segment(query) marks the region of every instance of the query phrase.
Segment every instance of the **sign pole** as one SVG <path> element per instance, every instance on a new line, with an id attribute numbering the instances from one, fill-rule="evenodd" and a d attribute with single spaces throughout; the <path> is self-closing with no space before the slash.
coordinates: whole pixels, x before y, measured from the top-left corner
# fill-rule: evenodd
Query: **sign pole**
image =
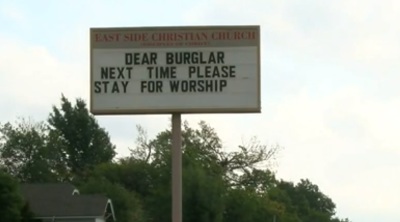
<path id="1" fill-rule="evenodd" d="M 181 113 L 173 113 L 172 116 L 172 222 L 182 222 L 182 148 L 181 150 L 182 145 L 181 124 Z"/>

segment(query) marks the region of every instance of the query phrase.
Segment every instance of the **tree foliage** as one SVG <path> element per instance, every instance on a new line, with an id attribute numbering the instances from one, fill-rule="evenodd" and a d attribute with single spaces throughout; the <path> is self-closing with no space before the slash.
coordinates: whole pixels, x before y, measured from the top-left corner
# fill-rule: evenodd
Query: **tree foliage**
<path id="1" fill-rule="evenodd" d="M 0 126 L 0 164 L 6 171 L 17 178 L 22 182 L 42 182 L 65 181 L 72 181 L 75 177 L 77 180 L 86 178 L 90 171 L 96 166 L 102 163 L 111 162 L 115 155 L 115 147 L 112 143 L 106 130 L 100 127 L 95 118 L 91 115 L 87 109 L 86 104 L 83 100 L 77 99 L 75 106 L 62 95 L 61 102 L 61 109 L 54 106 L 52 111 L 49 115 L 48 121 L 35 123 L 31 120 L 20 119 L 16 124 L 6 123 Z"/>
<path id="2" fill-rule="evenodd" d="M 59 153 L 49 143 L 48 131 L 43 123 L 35 123 L 30 120 L 21 119 L 15 126 L 9 123 L 0 126 L 0 162 L 4 170 L 15 177 L 22 182 L 44 182 L 55 181 L 57 177 L 57 171 L 60 167 L 59 157 Z"/>
<path id="3" fill-rule="evenodd" d="M 143 128 L 138 126 L 138 135 L 135 148 L 130 148 L 132 155 L 114 161 L 115 149 L 106 130 L 100 127 L 96 120 L 88 111 L 85 102 L 77 98 L 75 105 L 62 96 L 60 109 L 54 105 L 47 122 L 34 123 L 25 121 L 19 122 L 16 126 L 9 123 L 0 126 L 0 168 L 7 172 L 22 182 L 39 182 L 70 181 L 79 186 L 82 193 L 102 193 L 112 198 L 118 221 L 167 222 L 171 220 L 171 130 L 167 129 L 158 133 L 154 138 L 149 138 Z M 269 146 L 261 143 L 254 137 L 248 143 L 235 148 L 225 149 L 215 129 L 202 121 L 194 128 L 184 121 L 182 129 L 183 201 L 183 220 L 193 222 L 231 222 L 240 221 L 253 222 L 264 221 L 289 222 L 349 222 L 349 219 L 341 219 L 336 216 L 334 202 L 320 190 L 318 186 L 307 179 L 301 180 L 297 183 L 277 179 L 272 168 L 281 149 L 278 145 Z"/>
<path id="4" fill-rule="evenodd" d="M 141 204 L 139 199 L 134 193 L 127 191 L 124 187 L 119 184 L 110 182 L 110 181 L 103 179 L 95 178 L 91 178 L 85 182 L 80 184 L 79 186 L 81 193 L 88 194 L 102 194 L 108 197 L 112 200 L 113 207 L 118 221 L 125 222 L 135 221 L 136 222 L 143 222 L 143 212 Z"/>
<path id="5" fill-rule="evenodd" d="M 19 221 L 23 222 L 27 222 L 32 221 L 32 214 L 27 203 L 23 199 L 19 190 L 19 185 L 17 180 L 10 175 L 0 169 L 0 222 L 8 222 L 12 221 L 19 222 Z"/>
<path id="6" fill-rule="evenodd" d="M 88 111 L 85 102 L 78 98 L 74 106 L 62 95 L 60 109 L 53 105 L 53 111 L 50 115 L 48 121 L 50 128 L 50 136 L 56 137 L 59 141 L 57 144 L 63 153 L 63 159 L 73 175 L 85 176 L 86 173 L 98 164 L 111 161 L 115 155 L 115 147 L 111 142 L 108 134 L 102 127 L 101 129 L 96 120 Z"/>
<path id="7" fill-rule="evenodd" d="M 22 218 L 20 213 L 23 203 L 22 199 L 18 191 L 18 185 L 15 180 L 4 172 L 0 171 L 0 209 L 1 221 L 20 221 Z"/>

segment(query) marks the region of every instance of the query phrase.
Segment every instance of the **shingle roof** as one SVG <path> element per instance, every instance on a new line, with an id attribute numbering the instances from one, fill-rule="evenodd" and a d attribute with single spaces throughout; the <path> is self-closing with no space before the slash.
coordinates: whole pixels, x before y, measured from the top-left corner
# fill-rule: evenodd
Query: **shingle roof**
<path id="1" fill-rule="evenodd" d="M 56 200 L 50 201 L 45 199 L 41 199 L 33 201 L 29 201 L 31 209 L 37 217 L 70 216 L 86 216 L 95 217 L 104 216 L 106 208 L 108 199 L 102 196 L 92 196 L 80 195 L 78 196 L 73 196 L 60 198 Z"/>
<path id="2" fill-rule="evenodd" d="M 37 199 L 44 198 L 49 199 L 63 197 L 67 196 L 71 196 L 76 189 L 73 185 L 66 183 L 33 183 L 31 184 L 22 184 L 20 185 L 21 191 L 24 197 L 28 198 L 29 200 L 33 199 Z"/>
<path id="3" fill-rule="evenodd" d="M 109 199 L 107 197 L 100 195 L 72 195 L 72 191 L 76 188 L 69 184 L 23 184 L 21 187 L 21 191 L 26 200 L 28 201 L 31 209 L 37 217 L 46 217 L 75 216 L 95 217 L 104 216 Z"/>

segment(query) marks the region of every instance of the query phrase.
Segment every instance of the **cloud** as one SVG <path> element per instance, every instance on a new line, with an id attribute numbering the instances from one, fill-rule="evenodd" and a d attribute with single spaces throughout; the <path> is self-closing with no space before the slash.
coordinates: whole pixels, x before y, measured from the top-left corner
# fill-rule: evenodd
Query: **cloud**
<path id="1" fill-rule="evenodd" d="M 22 10 L 14 5 L 10 4 L 4 4 L 4 3 L 0 5 L 0 15 L 8 20 L 8 21 L 13 22 L 19 24 L 24 24 L 27 22 L 26 17 Z"/>
<path id="2" fill-rule="evenodd" d="M 20 107 L 16 113 L 10 110 L 9 115 L 29 115 L 32 109 L 40 109 L 41 112 L 51 110 L 50 104 L 57 104 L 63 92 L 68 97 L 76 97 L 88 94 L 87 90 L 88 78 L 82 72 L 82 68 L 73 63 L 66 63 L 62 62 L 48 51 L 45 47 L 38 45 L 32 45 L 16 39 L 10 39 L 0 35 L 0 48 L 2 48 L 0 55 L 0 72 L 3 73 L 0 77 L 0 85 L 1 103 L 5 103 L 6 99 L 12 102 L 14 107 Z M 3 110 L 3 113 L 8 110 Z"/>
<path id="3" fill-rule="evenodd" d="M 400 194 L 398 188 L 400 185 L 400 181 L 397 177 L 400 167 L 391 165 L 393 166 L 383 166 L 352 173 L 352 176 L 343 180 L 339 180 L 335 181 L 336 190 L 329 191 L 335 193 L 335 199 L 343 203 L 337 207 L 338 209 L 349 214 L 367 215 L 365 212 L 371 212 L 371 216 L 382 218 L 379 221 L 398 221 L 398 207 L 400 203 L 399 199 L 397 198 Z M 355 221 L 378 221 L 367 217 L 358 216 L 358 218 L 351 218 Z M 392 220 L 384 220 L 385 217 L 392 217 Z M 339 177 L 334 175 L 335 178 Z"/>
<path id="4" fill-rule="evenodd" d="M 357 64 L 375 69 L 376 75 L 392 71 L 393 67 L 398 67 L 398 61 L 400 57 L 400 44 L 398 40 L 400 36 L 400 29 L 396 22 L 400 19 L 400 3 L 396 1 L 364 1 L 358 0 L 325 2 L 327 1 L 259 1 L 255 0 L 247 2 L 220 0 L 218 1 L 203 1 L 186 14 L 186 19 L 195 24 L 260 24 L 263 32 L 263 47 L 268 51 L 283 50 L 287 53 L 318 58 L 322 57 L 334 63 L 339 62 L 346 65 Z"/>

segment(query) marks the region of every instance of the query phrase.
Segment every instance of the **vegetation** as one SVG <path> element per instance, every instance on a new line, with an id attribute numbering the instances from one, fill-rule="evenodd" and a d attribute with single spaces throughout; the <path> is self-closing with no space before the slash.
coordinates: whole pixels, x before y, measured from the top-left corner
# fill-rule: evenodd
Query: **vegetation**
<path id="1" fill-rule="evenodd" d="M 23 198 L 19 190 L 18 181 L 10 175 L 6 173 L 2 170 L 0 170 L 0 213 L 1 217 L 0 218 L 0 222 L 18 221 L 25 222 L 33 221 L 32 218 L 32 213 L 30 212 L 28 204 L 23 201 Z"/>
<path id="2" fill-rule="evenodd" d="M 17 181 L 22 182 L 69 182 L 79 187 L 82 193 L 103 193 L 110 197 L 114 204 L 118 221 L 166 222 L 171 220 L 171 131 L 167 129 L 161 132 L 154 138 L 149 139 L 144 129 L 139 127 L 136 147 L 132 148 L 130 156 L 115 160 L 115 147 L 112 143 L 106 130 L 100 127 L 95 118 L 89 113 L 84 100 L 77 99 L 74 105 L 62 96 L 60 109 L 54 106 L 46 122 L 36 123 L 30 120 L 20 119 L 16 124 L 6 123 L 0 125 L 0 168 L 5 172 L 0 175 L 0 189 L 7 189 L 0 193 L 0 205 L 9 207 L 0 209 L 2 217 L 17 218 L 6 221 L 22 221 L 18 213 L 22 207 L 21 202 L 16 193 Z M 249 145 L 239 147 L 233 152 L 225 151 L 220 139 L 214 129 L 203 121 L 195 129 L 184 122 L 182 135 L 183 143 L 183 221 L 194 222 L 253 222 L 266 221 L 287 222 L 346 222 L 335 216 L 335 203 L 307 178 L 296 183 L 276 179 L 274 172 L 269 168 L 280 150 L 280 146 L 266 146 L 253 139 Z"/>

